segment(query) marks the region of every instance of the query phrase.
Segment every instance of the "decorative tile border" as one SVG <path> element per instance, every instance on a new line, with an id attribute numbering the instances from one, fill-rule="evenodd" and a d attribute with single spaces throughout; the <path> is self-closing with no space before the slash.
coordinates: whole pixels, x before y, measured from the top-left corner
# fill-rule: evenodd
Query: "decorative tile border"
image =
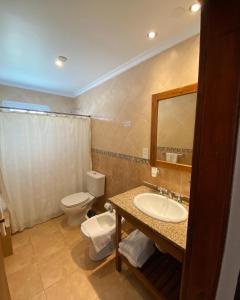
<path id="1" fill-rule="evenodd" d="M 129 155 L 125 154 L 119 153 L 108 151 L 103 150 L 94 148 L 91 149 L 93 153 L 100 154 L 105 156 L 118 158 L 127 160 L 133 162 L 143 164 L 147 164 L 149 163 L 149 159 L 146 159 Z"/>
<path id="2" fill-rule="evenodd" d="M 186 148 L 168 147 L 157 147 L 157 155 L 158 159 L 165 161 L 167 161 L 167 153 L 174 153 L 179 155 L 177 158 L 177 162 L 180 164 L 192 165 L 192 149 Z"/>
<path id="3" fill-rule="evenodd" d="M 186 153 L 190 154 L 194 151 L 191 149 L 184 148 L 168 147 L 158 147 L 156 148 L 162 152 L 178 153 Z"/>

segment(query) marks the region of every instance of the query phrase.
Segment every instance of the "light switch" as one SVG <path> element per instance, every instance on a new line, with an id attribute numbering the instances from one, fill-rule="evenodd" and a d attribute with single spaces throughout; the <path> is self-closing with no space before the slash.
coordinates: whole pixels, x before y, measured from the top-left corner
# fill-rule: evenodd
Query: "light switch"
<path id="1" fill-rule="evenodd" d="M 157 177 L 158 176 L 160 172 L 158 168 L 155 167 L 151 167 L 151 176 L 153 177 Z"/>

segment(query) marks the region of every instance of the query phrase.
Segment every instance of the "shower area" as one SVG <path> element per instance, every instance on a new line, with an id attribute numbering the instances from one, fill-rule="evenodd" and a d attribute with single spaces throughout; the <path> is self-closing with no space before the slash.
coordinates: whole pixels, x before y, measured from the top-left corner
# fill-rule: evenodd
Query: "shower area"
<path id="1" fill-rule="evenodd" d="M 11 215 L 11 225 L 13 233 L 46 221 L 61 214 L 60 204 L 60 200 L 67 195 L 83 191 L 86 189 L 86 179 L 85 175 L 87 171 L 91 170 L 91 122 L 90 117 L 77 115 L 57 113 L 41 112 L 33 112 L 29 111 L 19 112 L 6 109 L 1 109 L 0 114 L 0 190 L 1 196 L 6 203 Z"/>

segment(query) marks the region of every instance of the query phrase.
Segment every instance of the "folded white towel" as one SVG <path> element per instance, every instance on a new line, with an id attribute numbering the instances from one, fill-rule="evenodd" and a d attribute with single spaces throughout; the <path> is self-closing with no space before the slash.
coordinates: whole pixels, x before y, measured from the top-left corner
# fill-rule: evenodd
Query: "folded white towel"
<path id="1" fill-rule="evenodd" d="M 154 244 L 155 243 L 151 240 L 144 234 L 142 232 L 138 230 L 134 230 L 131 234 L 127 235 L 129 236 L 119 243 L 119 247 L 121 248 L 130 255 L 135 257 L 141 254 L 145 249 L 149 247 L 153 247 Z"/>
<path id="2" fill-rule="evenodd" d="M 171 153 L 171 160 L 173 163 L 177 163 L 179 154 L 175 153 Z"/>
<path id="3" fill-rule="evenodd" d="M 82 223 L 81 227 L 83 228 L 83 232 L 84 231 L 88 234 L 92 241 L 96 252 L 99 252 L 107 246 L 109 242 L 111 242 L 112 235 L 114 231 L 114 229 L 110 231 L 109 230 L 105 230 L 100 227 L 98 222 L 96 218 L 92 217 L 87 221 Z M 86 225 L 87 223 L 87 227 Z"/>
<path id="4" fill-rule="evenodd" d="M 167 152 L 166 155 L 166 161 L 171 162 L 171 153 Z"/>
<path id="5" fill-rule="evenodd" d="M 154 246 L 153 248 L 150 248 L 141 253 L 141 255 L 137 258 L 135 258 L 131 256 L 122 249 L 120 247 L 118 250 L 120 253 L 126 257 L 131 265 L 138 268 L 141 268 L 149 258 L 155 251 L 155 250 Z"/>
<path id="6" fill-rule="evenodd" d="M 130 264 L 136 268 L 140 267 L 138 266 L 138 262 L 133 258 L 129 255 L 127 255 L 129 254 L 123 251 L 125 250 L 123 250 L 119 247 L 118 251 L 124 256 L 126 257 Z"/>
<path id="7" fill-rule="evenodd" d="M 133 266 L 138 267 L 142 267 L 142 266 L 154 252 L 155 250 L 154 243 L 145 235 L 140 231 L 139 230 L 135 230 L 125 239 L 119 243 L 119 252 L 125 256 Z"/>
<path id="8" fill-rule="evenodd" d="M 166 161 L 170 162 L 177 163 L 179 154 L 177 153 L 171 153 L 167 152 L 166 155 Z"/>

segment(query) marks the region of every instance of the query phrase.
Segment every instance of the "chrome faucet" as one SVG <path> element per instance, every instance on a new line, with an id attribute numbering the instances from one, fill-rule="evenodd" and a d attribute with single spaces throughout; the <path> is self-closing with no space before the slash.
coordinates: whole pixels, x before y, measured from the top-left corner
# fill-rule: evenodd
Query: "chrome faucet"
<path id="1" fill-rule="evenodd" d="M 182 193 L 178 193 L 177 195 L 176 193 L 177 198 L 178 199 L 176 199 L 178 203 L 182 203 L 183 202 L 183 198 L 181 194 Z"/>
<path id="2" fill-rule="evenodd" d="M 178 203 L 182 203 L 183 202 L 183 198 L 181 194 L 182 193 L 176 193 L 170 190 L 169 190 L 166 188 L 159 186 L 157 186 L 157 191 L 158 191 L 160 195 L 167 197 L 170 199 L 177 201 Z"/>
<path id="3" fill-rule="evenodd" d="M 165 188 L 158 186 L 157 189 L 159 193 L 159 194 L 164 196 L 168 194 L 168 190 Z"/>
<path id="4" fill-rule="evenodd" d="M 174 193 L 171 191 L 169 189 L 167 194 L 170 199 L 173 199 L 174 197 Z"/>
<path id="5" fill-rule="evenodd" d="M 157 191 L 158 191 L 160 195 L 168 197 L 170 199 L 177 201 L 178 203 L 182 203 L 183 202 L 183 198 L 181 194 L 182 193 L 176 193 L 170 190 L 169 190 L 166 188 L 159 186 L 157 186 Z"/>

